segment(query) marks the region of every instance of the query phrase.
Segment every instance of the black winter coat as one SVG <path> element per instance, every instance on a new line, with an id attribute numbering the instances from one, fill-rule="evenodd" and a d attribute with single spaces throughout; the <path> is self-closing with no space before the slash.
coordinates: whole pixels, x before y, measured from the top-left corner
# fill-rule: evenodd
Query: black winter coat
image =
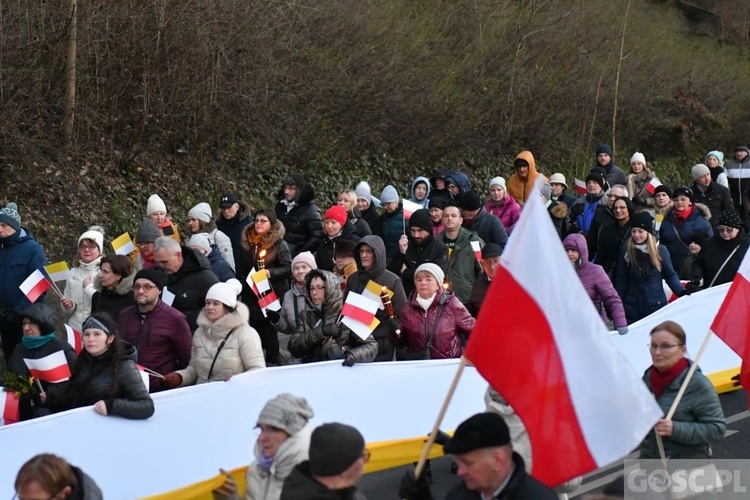
<path id="1" fill-rule="evenodd" d="M 437 265 L 446 273 L 448 268 L 448 248 L 443 242 L 430 235 L 423 246 L 418 246 L 410 239 L 405 255 L 399 251 L 395 254 L 388 266 L 388 270 L 401 277 L 402 283 L 407 298 L 415 288 L 414 279 L 414 274 L 417 267 L 424 263 L 433 263 Z M 406 266 L 402 273 L 402 266 Z"/>
<path id="2" fill-rule="evenodd" d="M 499 245 L 503 250 L 507 242 L 508 236 L 505 228 L 498 218 L 487 212 L 483 206 L 470 224 L 465 218 L 463 225 L 466 229 L 473 231 L 486 243 L 493 242 Z"/>
<path id="3" fill-rule="evenodd" d="M 296 199 L 296 206 L 287 212 L 287 205 L 283 203 L 283 186 L 281 187 L 275 209 L 276 216 L 282 223 L 286 231 L 284 238 L 293 257 L 304 251 L 314 252 L 323 236 L 323 223 L 320 209 L 313 203 L 314 195 L 314 189 L 300 176 L 295 177 L 297 183 L 298 195 Z"/>
<path id="4" fill-rule="evenodd" d="M 114 290 L 103 289 L 98 276 L 94 279 L 94 285 L 97 291 L 92 295 L 92 302 L 91 315 L 100 312 L 105 312 L 115 319 L 117 319 L 120 311 L 125 308 L 136 304 L 135 297 L 132 288 L 135 272 L 129 276 L 123 278 Z"/>
<path id="5" fill-rule="evenodd" d="M 183 263 L 176 273 L 168 275 L 167 282 L 167 289 L 176 296 L 171 306 L 183 313 L 187 320 L 192 333 L 197 329 L 197 316 L 205 305 L 205 298 L 209 288 L 220 281 L 211 269 L 210 263 L 206 257 L 198 253 L 189 247 L 181 245 Z"/>
<path id="6" fill-rule="evenodd" d="M 370 228 L 371 234 L 380 234 L 382 231 L 382 221 L 380 217 L 380 214 L 376 206 L 372 202 L 365 211 L 361 212 L 361 216 L 363 220 L 367 223 Z"/>
<path id="7" fill-rule="evenodd" d="M 40 359 L 59 351 L 63 351 L 71 371 L 75 365 L 77 357 L 71 345 L 56 338 L 36 349 L 28 349 L 22 342 L 16 346 L 7 364 L 7 370 L 23 377 L 30 377 L 30 373 L 23 358 Z M 47 396 L 47 402 L 43 405 L 36 394 L 32 399 L 23 398 L 19 403 L 20 420 L 27 420 L 51 414 L 50 403 L 54 405 L 56 401 L 60 401 L 64 396 L 68 381 L 56 383 L 40 382 Z"/>
<path id="8" fill-rule="evenodd" d="M 315 252 L 315 258 L 318 269 L 329 271 L 333 271 L 335 267 L 334 262 L 336 244 L 341 240 L 348 240 L 354 243 L 360 242 L 361 237 L 356 234 L 355 228 L 349 220 L 343 228 L 340 235 L 332 238 L 327 236 L 323 236 Z"/>
<path id="9" fill-rule="evenodd" d="M 731 282 L 736 274 L 750 244 L 750 239 L 742 228 L 737 237 L 730 241 L 723 240 L 719 234 L 715 235 L 706 241 L 692 266 L 692 278 L 704 279 L 703 287 L 708 288 L 714 280 L 712 287 Z M 722 266 L 728 257 L 729 259 L 724 267 Z M 737 251 L 732 254 L 736 247 Z"/>
<path id="10" fill-rule="evenodd" d="M 599 233 L 595 263 L 603 267 L 610 279 L 614 282 L 615 269 L 622 245 L 625 240 L 630 237 L 631 227 L 629 222 L 622 226 L 616 221 L 603 227 Z"/>
<path id="11" fill-rule="evenodd" d="M 705 205 L 709 209 L 711 214 L 710 223 L 714 232 L 716 232 L 719 222 L 720 217 L 723 212 L 733 210 L 732 198 L 729 189 L 713 181 L 703 192 L 694 181 L 692 188 L 694 195 L 694 202 Z"/>
<path id="12" fill-rule="evenodd" d="M 243 234 L 242 245 L 242 252 L 235 256 L 238 279 L 242 282 L 243 289 L 241 294 L 242 300 L 248 307 L 250 312 L 250 318 L 254 320 L 260 320 L 264 319 L 255 294 L 247 283 L 247 277 L 252 269 L 259 270 L 259 254 L 265 250 L 264 261 L 265 268 L 270 271 L 270 283 L 280 302 L 289 288 L 289 283 L 292 276 L 291 269 L 291 262 L 292 258 L 289 247 L 284 239 L 285 230 L 281 221 L 277 220 L 266 233 L 259 237 L 256 233 L 253 225 L 247 226 Z"/>
<path id="13" fill-rule="evenodd" d="M 281 495 L 279 500 L 367 500 L 365 496 L 354 486 L 346 489 L 332 490 L 328 488 L 314 479 L 310 470 L 310 462 L 307 460 L 297 465 L 292 471 L 285 481 Z"/>
<path id="14" fill-rule="evenodd" d="M 354 248 L 354 258 L 357 264 L 358 271 L 352 274 L 347 281 L 347 290 L 362 294 L 370 279 L 380 286 L 384 286 L 393 292 L 392 302 L 394 313 L 397 317 L 407 301 L 401 279 L 396 275 L 386 269 L 385 245 L 379 236 L 371 235 L 363 238 Z M 394 348 L 388 337 L 391 326 L 388 316 L 384 310 L 379 309 L 375 316 L 380 322 L 373 332 L 373 336 L 378 344 L 378 354 L 374 361 L 392 361 L 394 353 Z M 374 266 L 368 271 L 363 269 L 359 253 L 362 245 L 366 245 L 373 249 L 375 261 Z"/>
<path id="15" fill-rule="evenodd" d="M 251 207 L 243 200 L 238 203 L 240 207 L 236 215 L 231 219 L 226 219 L 220 214 L 216 219 L 216 227 L 222 232 L 228 236 L 231 242 L 234 256 L 240 255 L 242 248 L 242 237 L 243 231 L 247 225 L 252 223 L 253 219 L 251 212 Z"/>
<path id="16" fill-rule="evenodd" d="M 121 343 L 121 348 L 111 347 L 101 355 L 94 357 L 84 350 L 80 354 L 68 387 L 66 399 L 58 409 L 62 410 L 93 405 L 102 399 L 107 407 L 107 414 L 132 419 L 147 419 L 154 414 L 154 404 L 142 380 L 136 365 L 137 353 L 133 346 L 123 341 L 116 341 Z"/>

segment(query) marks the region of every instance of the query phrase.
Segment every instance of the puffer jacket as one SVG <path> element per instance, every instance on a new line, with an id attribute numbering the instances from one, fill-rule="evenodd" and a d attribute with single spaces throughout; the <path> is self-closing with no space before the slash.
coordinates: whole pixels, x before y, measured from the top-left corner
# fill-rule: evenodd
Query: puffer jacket
<path id="1" fill-rule="evenodd" d="M 92 286 L 84 288 L 82 283 L 87 277 L 93 281 L 98 275 L 100 270 L 101 256 L 90 263 L 87 264 L 80 261 L 78 266 L 71 269 L 70 274 L 63 292 L 64 296 L 74 301 L 74 308 L 70 310 L 63 309 L 63 315 L 69 325 L 76 330 L 80 330 L 84 321 L 91 315 L 92 303 L 92 296 L 95 290 Z"/>
<path id="2" fill-rule="evenodd" d="M 462 226 L 465 228 L 476 233 L 485 243 L 494 242 L 504 249 L 508 239 L 508 235 L 505 228 L 498 218 L 491 215 L 482 208 L 477 214 L 472 221 L 468 221 L 465 217 Z"/>
<path id="3" fill-rule="evenodd" d="M 672 436 L 662 438 L 666 457 L 688 456 L 698 452 L 708 454 L 711 442 L 721 439 L 725 434 L 726 424 L 721 404 L 712 383 L 697 369 L 691 379 L 673 417 L 673 429 Z M 664 391 L 657 401 L 665 415 L 672 406 L 689 370 L 689 366 L 693 364 L 693 360 L 688 360 L 688 366 Z M 649 459 L 658 459 L 659 455 L 655 433 L 652 428 L 640 446 L 640 458 Z M 644 371 L 643 382 L 652 390 L 650 382 L 650 373 L 653 366 Z"/>
<path id="4" fill-rule="evenodd" d="M 468 175 L 463 172 L 459 171 L 453 171 L 447 174 L 445 180 L 446 184 L 446 188 L 448 183 L 453 183 L 460 189 L 456 196 L 451 195 L 449 191 L 446 189 L 446 193 L 449 199 L 457 199 L 463 194 L 469 191 L 472 191 L 471 183 Z"/>
<path id="5" fill-rule="evenodd" d="M 401 202 L 393 213 L 384 212 L 381 216 L 381 233 L 374 233 L 381 237 L 385 245 L 386 257 L 386 265 L 390 263 L 393 258 L 399 251 L 399 240 L 404 231 L 405 223 L 403 217 L 403 207 Z"/>
<path id="6" fill-rule="evenodd" d="M 672 265 L 669 253 L 665 247 L 661 245 L 657 246 L 661 260 L 662 269 L 660 273 L 651 263 L 649 256 L 645 253 L 638 251 L 638 258 L 636 263 L 629 262 L 626 258 L 628 246 L 624 245 L 618 260 L 615 287 L 618 294 L 622 300 L 628 324 L 632 324 L 665 306 L 667 302 L 662 283 L 663 279 L 672 291 L 680 297 L 685 291 Z"/>
<path id="7" fill-rule="evenodd" d="M 23 281 L 36 270 L 47 264 L 47 259 L 41 246 L 37 243 L 26 229 L 22 228 L 12 235 L 0 240 L 0 309 L 13 308 L 18 314 L 31 304 L 19 287 Z"/>
<path id="8" fill-rule="evenodd" d="M 323 236 L 315 252 L 315 260 L 318 269 L 329 271 L 333 271 L 335 267 L 334 261 L 336 244 L 341 240 L 348 240 L 354 243 L 358 242 L 361 238 L 355 233 L 355 228 L 351 222 L 347 221 L 346 225 L 343 226 L 341 233 L 337 236 L 331 237 L 327 236 Z"/>
<path id="9" fill-rule="evenodd" d="M 513 228 L 520 217 L 521 207 L 510 194 L 508 194 L 498 203 L 496 203 L 491 199 L 486 202 L 484 207 L 486 212 L 497 217 L 501 222 L 508 234 L 511 234 Z"/>
<path id="10" fill-rule="evenodd" d="M 533 154 L 529 151 L 525 150 L 520 152 L 513 160 L 525 160 L 529 166 L 528 174 L 526 178 L 522 178 L 515 173 L 510 176 L 506 184 L 507 188 L 507 193 L 513 197 L 520 205 L 524 204 L 533 191 L 533 187 L 536 180 L 540 175 L 547 183 L 547 178 L 537 171 Z"/>
<path id="11" fill-rule="evenodd" d="M 473 287 L 477 280 L 482 274 L 481 266 L 477 260 L 471 245 L 472 240 L 478 242 L 481 248 L 485 243 L 477 234 L 462 227 L 452 249 L 445 270 L 444 268 L 446 281 L 450 284 L 450 288 L 462 304 L 467 305 L 471 297 Z M 438 238 L 441 242 L 445 242 L 446 236 L 444 231 Z M 414 286 L 412 286 L 410 292 L 414 290 Z"/>
<path id="12" fill-rule="evenodd" d="M 211 252 L 205 255 L 209 261 L 212 271 L 221 282 L 225 282 L 236 277 L 233 266 L 226 261 L 216 244 L 211 245 Z"/>
<path id="13" fill-rule="evenodd" d="M 407 296 L 414 290 L 414 273 L 417 267 L 424 263 L 433 263 L 439 266 L 445 274 L 448 268 L 448 249 L 441 239 L 433 237 L 431 232 L 422 246 L 417 246 L 410 237 L 405 255 L 398 251 L 388 265 L 388 269 L 395 274 L 401 276 L 404 289 Z"/>
<path id="14" fill-rule="evenodd" d="M 688 245 L 692 238 L 696 233 L 701 231 L 711 236 L 714 234 L 710 223 L 711 215 L 710 211 L 705 205 L 699 204 L 695 204 L 691 214 L 682 224 L 678 229 L 676 222 L 673 209 L 667 212 L 659 229 L 659 240 L 668 250 L 670 255 L 672 264 L 675 269 L 681 269 L 683 262 L 690 254 Z"/>
<path id="15" fill-rule="evenodd" d="M 631 173 L 627 174 L 627 180 L 626 185 L 627 189 L 635 208 L 635 213 L 647 211 L 653 215 L 653 208 L 655 204 L 654 196 L 647 190 L 647 186 L 655 177 L 654 173 L 649 168 L 645 168 L 638 174 Z"/>
<path id="16" fill-rule="evenodd" d="M 290 353 L 296 357 L 301 358 L 304 363 L 334 359 L 341 359 L 351 355 L 357 363 L 370 362 L 374 360 L 378 352 L 378 345 L 372 335 L 363 340 L 342 323 L 337 322 L 342 309 L 343 301 L 343 293 L 335 275 L 329 272 L 323 272 L 325 279 L 325 299 L 320 309 L 314 306 L 307 290 L 304 291 L 307 304 L 306 309 L 300 312 L 301 330 L 294 333 L 289 341 L 288 346 Z"/>
<path id="17" fill-rule="evenodd" d="M 275 207 L 275 213 L 285 228 L 284 239 L 287 243 L 292 256 L 293 257 L 304 251 L 314 252 L 323 236 L 323 223 L 320 209 L 313 202 L 315 194 L 313 189 L 301 174 L 290 174 L 295 181 L 298 191 L 298 195 L 295 201 L 295 206 L 287 211 L 287 206 L 284 202 L 284 186 L 282 185 L 277 196 L 278 202 Z"/>
<path id="18" fill-rule="evenodd" d="M 248 309 L 243 303 L 238 302 L 235 311 L 227 313 L 214 323 L 207 319 L 203 310 L 199 315 L 198 320 L 199 327 L 194 334 L 190 361 L 187 368 L 175 371 L 183 377 L 181 386 L 192 385 L 221 380 L 228 377 L 266 366 L 259 335 L 248 323 L 249 318 Z M 212 363 L 214 364 L 210 379 L 208 378 Z M 223 347 L 217 357 L 217 351 L 223 342 Z"/>
<path id="19" fill-rule="evenodd" d="M 693 190 L 695 202 L 704 205 L 710 210 L 711 215 L 710 222 L 715 233 L 719 223 L 722 212 L 733 211 L 733 206 L 729 189 L 713 181 L 709 186 L 705 188 L 694 182 L 691 188 Z"/>
<path id="20" fill-rule="evenodd" d="M 29 350 L 22 342 L 16 346 L 7 364 L 8 371 L 24 377 L 30 377 L 30 373 L 24 359 L 40 359 L 59 351 L 63 351 L 72 373 L 77 357 L 75 352 L 70 344 L 55 338 L 38 348 Z M 19 403 L 20 417 L 22 421 L 51 414 L 50 403 L 54 406 L 55 402 L 61 400 L 64 396 L 68 381 L 53 383 L 39 380 L 47 396 L 47 402 L 42 404 L 38 395 L 33 396 L 33 406 L 32 399 L 22 399 Z M 49 319 L 54 325 L 54 318 Z M 35 304 L 29 307 L 37 306 Z"/>
<path id="21" fill-rule="evenodd" d="M 98 275 L 94 280 L 91 286 L 95 288 L 92 297 L 91 315 L 100 312 L 105 312 L 110 315 L 113 319 L 117 319 L 121 310 L 125 308 L 136 304 L 135 298 L 132 289 L 135 271 L 130 275 L 122 278 L 114 290 L 103 289 Z"/>
<path id="22" fill-rule="evenodd" d="M 216 220 L 216 227 L 229 238 L 232 246 L 233 257 L 235 262 L 235 272 L 237 256 L 242 252 L 242 235 L 245 227 L 254 220 L 251 214 L 252 210 L 249 204 L 243 201 L 238 201 L 239 208 L 233 219 L 225 219 L 220 213 Z"/>
<path id="23" fill-rule="evenodd" d="M 622 301 L 603 268 L 596 264 L 589 262 L 586 241 L 582 234 L 575 233 L 567 236 L 563 242 L 564 248 L 574 248 L 580 254 L 580 262 L 575 269 L 577 274 L 594 305 L 601 315 L 605 322 L 609 316 L 613 322 L 614 328 L 627 327 L 627 322 Z"/>
<path id="24" fill-rule="evenodd" d="M 236 269 L 233 249 L 231 239 L 223 232 L 217 228 L 207 233 L 209 236 L 210 243 L 218 248 L 219 254 L 231 268 L 234 273 L 235 269 Z"/>
<path id="25" fill-rule="evenodd" d="M 342 489 L 330 489 L 314 479 L 310 470 L 310 465 L 309 460 L 296 465 L 289 476 L 285 481 L 280 498 L 282 500 L 367 500 L 366 496 L 363 494 L 354 486 Z"/>
<path id="26" fill-rule="evenodd" d="M 173 274 L 167 276 L 167 289 L 175 295 L 171 306 L 184 314 L 192 332 L 197 328 L 196 318 L 203 307 L 208 290 L 219 281 L 211 269 L 211 265 L 207 258 L 189 247 L 181 245 L 183 265 Z"/>
<path id="27" fill-rule="evenodd" d="M 723 240 L 719 234 L 715 235 L 706 242 L 692 265 L 692 278 L 703 279 L 705 288 L 731 282 L 734 278 L 745 255 L 750 245 L 750 239 L 743 227 L 736 237 L 729 241 Z"/>
<path id="28" fill-rule="evenodd" d="M 289 335 L 301 330 L 302 325 L 300 313 L 308 308 L 303 285 L 296 284 L 296 280 L 292 284 L 290 289 L 284 295 L 279 313 L 280 317 L 278 322 L 273 325 L 277 332 Z"/>
<path id="29" fill-rule="evenodd" d="M 260 443 L 256 441 L 254 448 L 255 461 L 248 467 L 246 475 L 246 489 L 245 500 L 276 500 L 280 498 L 284 482 L 296 465 L 308 460 L 308 453 L 312 428 L 310 424 L 306 424 L 301 430 L 290 436 L 279 446 L 269 471 L 265 471 L 258 464 L 261 457 Z"/>
<path id="30" fill-rule="evenodd" d="M 163 375 L 170 373 L 177 369 L 186 368 L 189 362 L 192 344 L 192 334 L 184 314 L 160 300 L 154 309 L 142 315 L 136 305 L 123 309 L 118 317 L 118 329 L 122 338 L 134 346 L 138 351 L 139 363 L 147 368 Z M 150 392 L 155 392 L 161 389 L 162 379 L 150 376 Z"/>
<path id="31" fill-rule="evenodd" d="M 93 405 L 100 400 L 105 402 L 108 416 L 119 416 L 130 419 L 147 419 L 154 414 L 154 404 L 142 380 L 136 365 L 137 353 L 133 346 L 124 341 L 120 341 L 121 347 L 111 347 L 101 355 L 94 357 L 84 350 L 80 353 L 68 388 L 66 400 L 62 402 L 61 410 Z M 115 359 L 116 351 L 119 351 L 119 359 Z"/>
<path id="32" fill-rule="evenodd" d="M 380 237 L 374 235 L 365 237 L 354 247 L 354 258 L 357 263 L 358 271 L 350 276 L 347 283 L 347 290 L 362 294 L 369 281 L 373 281 L 379 288 L 383 286 L 393 292 L 392 303 L 395 316 L 398 317 L 407 300 L 401 280 L 398 276 L 386 269 L 385 246 Z M 391 326 L 389 318 L 383 309 L 379 309 L 375 316 L 380 322 L 373 332 L 373 336 L 378 345 L 378 353 L 374 361 L 393 361 L 394 348 L 388 337 Z M 374 255 L 374 264 L 370 271 L 363 269 L 359 253 L 362 245 L 366 245 L 373 249 Z"/>
<path id="33" fill-rule="evenodd" d="M 247 278 L 252 269 L 259 270 L 259 257 L 261 252 L 265 250 L 264 261 L 265 268 L 270 271 L 270 283 L 277 297 L 283 297 L 289 288 L 289 281 L 292 277 L 291 268 L 292 256 L 288 244 L 284 239 L 285 229 L 281 221 L 277 220 L 270 230 L 262 235 L 258 236 L 253 225 L 248 225 L 243 232 L 242 245 L 243 251 L 237 258 L 237 277 L 242 283 L 243 289 L 241 295 L 243 301 L 250 310 L 250 317 L 254 320 L 261 320 L 265 318 L 257 302 L 257 297 L 247 283 Z"/>
<path id="34" fill-rule="evenodd" d="M 417 352 L 427 347 L 428 338 L 434 329 L 430 351 L 430 359 L 441 359 L 458 358 L 462 355 L 463 351 L 459 334 L 463 334 L 468 338 L 476 321 L 453 293 L 444 291 L 440 286 L 427 312 L 416 301 L 417 292 L 412 293 L 409 300 L 400 315 L 401 339 L 394 339 L 399 347 L 406 346 L 409 353 Z M 441 304 L 443 305 L 441 314 L 437 316 Z M 438 325 L 435 330 L 435 321 Z"/>

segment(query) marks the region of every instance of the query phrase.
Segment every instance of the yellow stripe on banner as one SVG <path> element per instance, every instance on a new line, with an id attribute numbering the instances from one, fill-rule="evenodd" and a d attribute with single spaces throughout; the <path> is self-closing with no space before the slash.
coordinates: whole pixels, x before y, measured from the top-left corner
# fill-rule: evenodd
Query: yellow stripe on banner
<path id="1" fill-rule="evenodd" d="M 112 247 L 116 250 L 132 242 L 130 235 L 126 232 L 116 238 L 112 242 Z"/>
<path id="2" fill-rule="evenodd" d="M 738 380 L 732 380 L 732 377 L 737 376 L 740 372 L 740 367 L 717 372 L 707 375 L 707 378 L 710 380 L 718 394 L 728 393 L 742 388 L 739 384 Z"/>
<path id="3" fill-rule="evenodd" d="M 428 437 L 423 437 L 372 443 L 367 443 L 367 448 L 371 453 L 371 458 L 365 468 L 365 473 L 371 473 L 417 462 Z M 145 500 L 213 500 L 211 491 L 224 483 L 225 476 L 218 474 L 212 478 L 174 490 L 153 496 L 145 497 Z M 240 499 L 244 497 L 242 493 L 245 489 L 245 482 L 247 465 L 230 471 L 237 485 Z M 433 459 L 443 455 L 442 446 L 433 445 L 428 458 Z"/>

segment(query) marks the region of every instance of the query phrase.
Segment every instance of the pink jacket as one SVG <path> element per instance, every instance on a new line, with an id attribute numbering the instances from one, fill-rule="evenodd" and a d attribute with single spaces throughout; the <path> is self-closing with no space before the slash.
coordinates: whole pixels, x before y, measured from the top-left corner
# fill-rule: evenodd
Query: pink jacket
<path id="1" fill-rule="evenodd" d="M 521 213 L 521 207 L 510 194 L 507 194 L 500 203 L 496 203 L 491 200 L 488 200 L 485 205 L 485 210 L 489 213 L 499 218 L 509 235 L 510 234 Z"/>

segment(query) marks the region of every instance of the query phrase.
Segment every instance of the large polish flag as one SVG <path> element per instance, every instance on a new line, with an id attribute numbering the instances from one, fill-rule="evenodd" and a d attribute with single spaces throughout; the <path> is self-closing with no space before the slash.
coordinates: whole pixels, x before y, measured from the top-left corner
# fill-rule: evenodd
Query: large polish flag
<path id="1" fill-rule="evenodd" d="M 0 426 L 13 424 L 20 420 L 19 399 L 15 392 L 11 391 L 7 392 L 0 386 L 0 409 L 3 413 L 0 413 Z"/>
<path id="2" fill-rule="evenodd" d="M 56 383 L 68 380 L 71 376 L 71 372 L 64 351 L 57 351 L 45 357 L 36 359 L 24 358 L 24 361 L 32 377 L 51 383 Z"/>
<path id="3" fill-rule="evenodd" d="M 33 303 L 44 293 L 51 287 L 50 283 L 41 271 L 37 269 L 27 277 L 19 287 L 31 303 Z"/>
<path id="4" fill-rule="evenodd" d="M 750 331 L 750 311 L 747 307 L 750 303 L 750 252 L 747 252 L 744 257 L 722 304 L 710 328 L 719 337 L 736 353 L 742 358 L 742 364 L 740 376 L 740 383 L 750 395 L 750 342 L 748 338 Z"/>
<path id="5" fill-rule="evenodd" d="M 409 220 L 412 214 L 416 211 L 425 207 L 419 204 L 406 199 L 404 199 L 402 203 L 402 207 L 404 219 Z"/>
<path id="6" fill-rule="evenodd" d="M 466 347 L 465 356 L 515 410 L 525 424 L 531 443 L 533 458 L 533 475 L 549 486 L 554 486 L 620 459 L 636 448 L 663 413 L 654 398 L 632 366 L 612 342 L 606 327 L 574 271 L 540 197 L 532 196 L 528 201 L 501 258 L 501 264 L 484 301 L 493 307 L 483 307 Z"/>

